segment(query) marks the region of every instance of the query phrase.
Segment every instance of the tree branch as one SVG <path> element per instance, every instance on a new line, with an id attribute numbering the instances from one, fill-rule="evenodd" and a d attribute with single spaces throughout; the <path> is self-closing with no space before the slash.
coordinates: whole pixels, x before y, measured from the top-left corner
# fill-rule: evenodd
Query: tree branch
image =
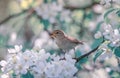
<path id="1" fill-rule="evenodd" d="M 31 9 L 26 9 L 28 10 L 23 10 L 22 12 L 15 14 L 9 16 L 2 21 L 1 20 L 0 25 L 5 23 L 11 19 L 12 18 L 22 15 L 24 13 L 25 13 Z"/>
<path id="2" fill-rule="evenodd" d="M 91 8 L 95 5 L 99 4 L 99 2 L 94 2 L 94 1 L 89 5 L 84 7 L 80 7 L 70 6 L 64 6 L 65 9 L 68 9 L 72 11 L 72 10 L 83 9 L 83 10 Z"/>
<path id="3" fill-rule="evenodd" d="M 119 69 L 120 71 L 120 57 L 119 59 L 116 55 L 116 57 L 118 65 L 118 71 L 116 72 L 120 73 Z"/>
<path id="4" fill-rule="evenodd" d="M 91 54 L 95 52 L 104 41 L 104 37 L 103 36 L 103 40 L 100 45 L 99 45 L 95 48 L 89 52 L 83 55 L 78 58 L 74 58 L 76 59 L 76 63 L 77 62 L 82 59 L 89 56 Z"/>

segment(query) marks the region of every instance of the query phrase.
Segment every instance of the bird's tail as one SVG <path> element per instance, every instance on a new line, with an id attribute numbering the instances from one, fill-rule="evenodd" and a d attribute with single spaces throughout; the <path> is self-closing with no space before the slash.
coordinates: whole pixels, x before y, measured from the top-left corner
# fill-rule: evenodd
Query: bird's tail
<path id="1" fill-rule="evenodd" d="M 84 45 L 84 42 L 83 41 L 79 41 L 79 44 Z"/>

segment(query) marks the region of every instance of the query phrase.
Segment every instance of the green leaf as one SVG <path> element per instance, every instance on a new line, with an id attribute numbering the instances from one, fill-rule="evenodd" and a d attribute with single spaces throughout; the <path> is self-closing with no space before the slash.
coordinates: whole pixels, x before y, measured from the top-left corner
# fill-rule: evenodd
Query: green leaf
<path id="1" fill-rule="evenodd" d="M 81 56 L 81 53 L 78 49 L 75 53 L 75 57 L 77 58 Z"/>
<path id="2" fill-rule="evenodd" d="M 110 20 L 107 16 L 112 12 L 117 9 L 112 8 L 108 10 L 104 15 L 104 19 L 107 24 L 108 22 L 109 24 Z"/>
<path id="3" fill-rule="evenodd" d="M 48 0 L 44 0 L 44 3 L 48 3 Z"/>
<path id="4" fill-rule="evenodd" d="M 19 78 L 34 78 L 34 76 L 29 72 L 26 74 L 21 75 L 21 77 Z"/>
<path id="5" fill-rule="evenodd" d="M 82 70 L 83 68 L 83 67 L 79 62 L 74 65 L 78 68 L 76 69 Z"/>
<path id="6" fill-rule="evenodd" d="M 110 23 L 110 19 L 106 17 L 105 20 L 106 23 Z"/>
<path id="7" fill-rule="evenodd" d="M 75 57 L 77 58 L 81 57 L 82 54 L 81 53 L 78 49 L 75 53 Z M 79 61 L 80 65 L 81 64 L 86 62 L 88 58 L 84 57 L 86 58 L 84 58 L 80 60 Z"/>
<path id="8" fill-rule="evenodd" d="M 48 29 L 49 23 L 50 25 L 49 20 L 45 20 L 44 19 L 40 20 L 41 24 L 42 22 L 44 26 L 44 29 Z"/>
<path id="9" fill-rule="evenodd" d="M 107 47 L 113 51 L 116 49 L 110 45 L 111 44 L 106 45 L 109 46 Z"/>
<path id="10" fill-rule="evenodd" d="M 101 38 L 97 39 L 95 39 L 91 47 L 93 49 L 97 47 L 95 46 L 99 46 L 103 40 L 102 36 Z"/>
<path id="11" fill-rule="evenodd" d="M 115 13 L 119 16 L 117 17 L 120 17 L 120 9 L 117 9 L 119 10 Z"/>
<path id="12" fill-rule="evenodd" d="M 95 31 L 93 32 L 96 32 L 100 30 L 101 26 L 104 22 L 105 21 L 102 21 L 98 23 Z"/>
<path id="13" fill-rule="evenodd" d="M 106 12 L 105 11 L 104 18 L 105 19 L 108 15 L 108 14 L 114 11 L 116 9 L 112 8 L 110 9 Z"/>
<path id="14" fill-rule="evenodd" d="M 91 20 L 92 19 L 94 15 L 93 11 L 88 11 L 86 14 L 86 19 L 90 19 Z"/>
<path id="15" fill-rule="evenodd" d="M 53 49 L 49 50 L 49 52 L 51 55 L 55 53 L 55 50 L 51 50 Z M 56 52 L 58 52 L 57 50 Z"/>
<path id="16" fill-rule="evenodd" d="M 118 47 L 113 50 L 115 55 L 118 57 L 120 57 L 120 47 Z"/>
<path id="17" fill-rule="evenodd" d="M 48 59 L 45 60 L 48 62 L 50 62 L 52 60 L 49 56 Z"/>
<path id="18" fill-rule="evenodd" d="M 9 37 L 8 36 L 4 36 L 0 34 L 0 47 L 2 47 L 6 45 Z"/>
<path id="19" fill-rule="evenodd" d="M 99 56 L 104 52 L 102 51 L 98 51 L 95 55 L 93 59 L 94 63 L 96 61 Z"/>
<path id="20" fill-rule="evenodd" d="M 12 73 L 12 78 L 16 78 L 18 76 L 14 73 Z"/>
<path id="21" fill-rule="evenodd" d="M 83 58 L 80 60 L 79 61 L 80 64 L 86 63 L 88 60 L 88 58 L 86 57 L 84 58 Z"/>

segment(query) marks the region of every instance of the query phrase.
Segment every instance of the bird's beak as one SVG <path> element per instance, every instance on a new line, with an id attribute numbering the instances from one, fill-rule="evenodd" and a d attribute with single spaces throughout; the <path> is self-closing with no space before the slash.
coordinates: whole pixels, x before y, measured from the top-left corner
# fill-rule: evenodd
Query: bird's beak
<path id="1" fill-rule="evenodd" d="M 50 36 L 52 38 L 56 37 L 55 36 L 55 34 L 51 33 Z"/>

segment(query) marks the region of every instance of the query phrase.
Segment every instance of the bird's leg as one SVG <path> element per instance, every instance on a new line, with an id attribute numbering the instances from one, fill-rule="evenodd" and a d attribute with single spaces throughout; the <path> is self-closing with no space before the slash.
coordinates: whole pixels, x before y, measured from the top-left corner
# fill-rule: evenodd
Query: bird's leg
<path id="1" fill-rule="evenodd" d="M 65 55 L 65 51 L 62 49 L 59 50 L 61 51 L 57 54 L 60 55 Z"/>
<path id="2" fill-rule="evenodd" d="M 65 51 L 62 49 L 60 49 L 60 53 L 63 54 L 65 54 Z"/>
<path id="3" fill-rule="evenodd" d="M 61 52 L 63 52 L 63 49 L 60 49 Z"/>
<path id="4" fill-rule="evenodd" d="M 60 49 L 60 53 L 59 54 L 61 58 L 61 59 L 65 59 L 65 53 L 66 51 L 62 49 Z"/>

